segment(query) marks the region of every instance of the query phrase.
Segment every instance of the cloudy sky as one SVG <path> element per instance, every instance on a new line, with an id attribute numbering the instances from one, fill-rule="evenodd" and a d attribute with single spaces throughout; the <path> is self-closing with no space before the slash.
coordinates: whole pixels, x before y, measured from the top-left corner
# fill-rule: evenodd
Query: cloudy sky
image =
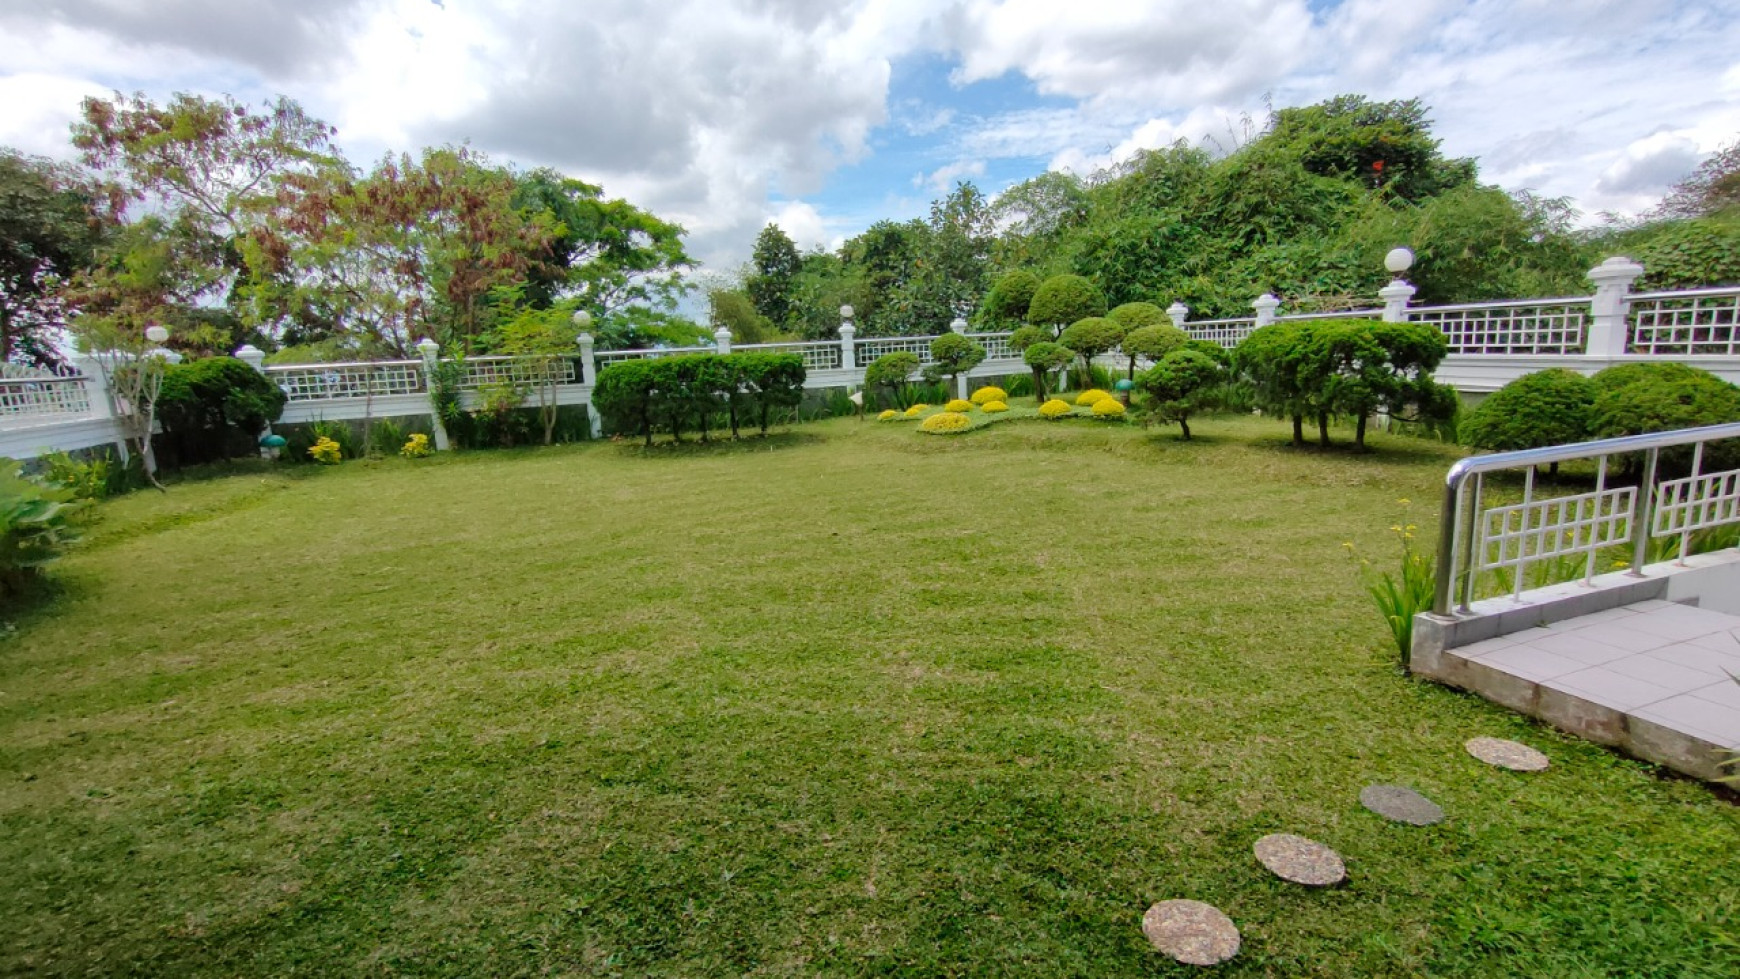
<path id="1" fill-rule="evenodd" d="M 227 93 L 251 102 L 282 92 L 338 127 L 340 146 L 359 164 L 390 151 L 465 140 L 499 160 L 558 167 L 687 226 L 692 251 L 716 269 L 741 263 L 761 225 L 775 219 L 804 246 L 829 246 L 880 218 L 916 216 L 960 178 L 991 193 L 1052 167 L 1082 171 L 1179 138 L 1236 146 L 1265 107 L 1307 104 L 1341 92 L 1426 100 L 1448 153 L 1478 157 L 1486 181 L 1574 198 L 1584 213 L 1642 210 L 1707 154 L 1740 135 L 1740 0 L 841 0 L 0 0 L 0 144 L 65 158 L 67 126 L 83 96 L 121 91 Z"/>

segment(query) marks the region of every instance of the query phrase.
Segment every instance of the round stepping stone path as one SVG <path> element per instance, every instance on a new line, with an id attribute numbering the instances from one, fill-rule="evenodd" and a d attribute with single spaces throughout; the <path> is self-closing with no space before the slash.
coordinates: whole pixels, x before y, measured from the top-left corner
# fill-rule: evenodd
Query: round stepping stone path
<path id="1" fill-rule="evenodd" d="M 1275 875 L 1290 882 L 1313 887 L 1325 887 L 1340 883 L 1346 879 L 1345 865 L 1337 853 L 1328 847 L 1306 838 L 1291 834 L 1272 834 L 1257 841 L 1253 848 L 1257 859 Z"/>
<path id="2" fill-rule="evenodd" d="M 1232 958 L 1240 949 L 1241 939 L 1237 927 L 1224 913 L 1214 906 L 1194 900 L 1170 900 L 1157 903 L 1148 909 L 1143 918 L 1143 932 L 1157 950 L 1184 964 L 1211 967 Z"/>
<path id="3" fill-rule="evenodd" d="M 1465 747 L 1470 755 L 1492 766 L 1520 772 L 1536 772 L 1548 769 L 1550 762 L 1546 755 L 1531 747 L 1514 741 L 1485 737 L 1477 737 L 1466 742 Z"/>
<path id="4" fill-rule="evenodd" d="M 1445 817 L 1444 811 L 1437 805 L 1413 790 L 1401 786 L 1385 785 L 1370 785 L 1360 792 L 1360 802 L 1368 809 L 1391 820 L 1417 826 L 1426 826 L 1441 822 Z"/>

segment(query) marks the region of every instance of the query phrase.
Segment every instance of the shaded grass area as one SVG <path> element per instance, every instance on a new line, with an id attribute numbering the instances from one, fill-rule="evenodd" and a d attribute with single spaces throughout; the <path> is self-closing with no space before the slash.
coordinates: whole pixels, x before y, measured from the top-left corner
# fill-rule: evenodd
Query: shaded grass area
<path id="1" fill-rule="evenodd" d="M 1152 901 L 1187 896 L 1218 903 L 1241 925 L 1246 946 L 1224 975 L 1524 975 L 1731 976 L 1740 970 L 1740 814 L 1708 790 L 1558 734 L 1477 699 L 1405 678 L 1340 545 L 1384 553 L 1399 510 L 1426 528 L 1449 451 L 1431 443 L 1376 438 L 1377 455 L 1292 450 L 1279 424 L 1207 418 L 1193 443 L 1131 427 L 1015 420 L 948 440 L 869 421 L 830 421 L 785 437 L 709 446 L 594 445 L 238 474 L 108 503 L 85 548 L 58 567 L 62 593 L 0 646 L 0 967 L 5 974 L 1135 976 L 1185 973 L 1147 948 L 1138 923 Z M 1257 836 L 1296 831 L 1335 846 L 1349 862 L 1350 885 L 1312 893 L 1270 879 L 1249 853 Z M 1358 807 L 1357 791 L 1372 780 L 1413 785 L 1445 806 L 1450 820 L 1427 830 L 1389 825 Z M 1551 771 L 1527 777 L 1485 768 L 1460 748 L 1480 734 L 1524 738 L 1553 757 Z"/>

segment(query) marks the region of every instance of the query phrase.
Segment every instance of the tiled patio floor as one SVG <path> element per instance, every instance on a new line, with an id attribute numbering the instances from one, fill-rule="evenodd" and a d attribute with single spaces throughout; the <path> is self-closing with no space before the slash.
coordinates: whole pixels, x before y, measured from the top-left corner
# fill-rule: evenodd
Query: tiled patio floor
<path id="1" fill-rule="evenodd" d="M 1718 749 L 1740 746 L 1740 683 L 1731 677 L 1740 675 L 1740 617 L 1666 601 L 1652 600 L 1570 619 L 1445 651 L 1446 656 L 1465 661 L 1456 665 L 1469 687 L 1590 739 L 1625 746 L 1640 755 L 1702 777 L 1711 777 Z"/>

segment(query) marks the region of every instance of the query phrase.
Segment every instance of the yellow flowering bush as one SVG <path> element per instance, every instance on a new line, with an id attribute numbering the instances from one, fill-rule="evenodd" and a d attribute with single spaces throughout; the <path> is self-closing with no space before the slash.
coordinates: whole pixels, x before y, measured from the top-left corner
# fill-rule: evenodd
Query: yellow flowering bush
<path id="1" fill-rule="evenodd" d="M 1093 405 L 1093 413 L 1096 417 L 1107 418 L 1123 418 L 1126 413 L 1126 408 L 1119 400 L 1113 397 L 1109 397 L 1099 401 Z"/>
<path id="2" fill-rule="evenodd" d="M 1060 399 L 1053 398 L 1044 403 L 1039 410 L 1041 417 L 1048 419 L 1054 419 L 1072 414 L 1073 409 L 1068 403 Z"/>
<path id="3" fill-rule="evenodd" d="M 993 413 L 1004 412 L 1008 410 L 1007 404 L 1001 400 L 995 400 L 983 404 L 981 410 L 987 413 Z"/>
<path id="4" fill-rule="evenodd" d="M 408 459 L 423 458 L 431 454 L 431 448 L 428 435 L 421 433 L 413 433 L 399 451 L 401 456 Z"/>
<path id="5" fill-rule="evenodd" d="M 1076 406 L 1091 407 L 1111 397 L 1109 393 L 1100 389 L 1090 389 L 1080 393 L 1075 400 Z"/>
<path id="6" fill-rule="evenodd" d="M 308 450 L 309 454 L 316 462 L 326 465 L 338 464 L 342 459 L 342 449 L 337 442 L 326 436 L 321 436 L 313 446 Z"/>
<path id="7" fill-rule="evenodd" d="M 970 412 L 974 409 L 974 403 L 963 399 L 953 399 L 948 401 L 944 408 L 944 412 L 963 414 Z"/>
<path id="8" fill-rule="evenodd" d="M 928 418 L 921 424 L 920 431 L 936 434 L 948 434 L 964 431 L 971 427 L 971 422 L 964 414 L 948 411 L 944 411 Z"/>
<path id="9" fill-rule="evenodd" d="M 1006 403 L 1008 395 L 1004 389 L 994 386 L 985 386 L 974 391 L 969 399 L 974 403 L 983 406 L 995 402 L 1001 402 Z"/>
<path id="10" fill-rule="evenodd" d="M 879 421 L 889 421 L 898 419 L 902 416 L 899 411 L 892 409 L 886 409 L 879 413 L 877 417 Z"/>
<path id="11" fill-rule="evenodd" d="M 929 407 L 923 403 L 915 404 L 906 409 L 904 413 L 904 418 L 916 418 Z"/>

